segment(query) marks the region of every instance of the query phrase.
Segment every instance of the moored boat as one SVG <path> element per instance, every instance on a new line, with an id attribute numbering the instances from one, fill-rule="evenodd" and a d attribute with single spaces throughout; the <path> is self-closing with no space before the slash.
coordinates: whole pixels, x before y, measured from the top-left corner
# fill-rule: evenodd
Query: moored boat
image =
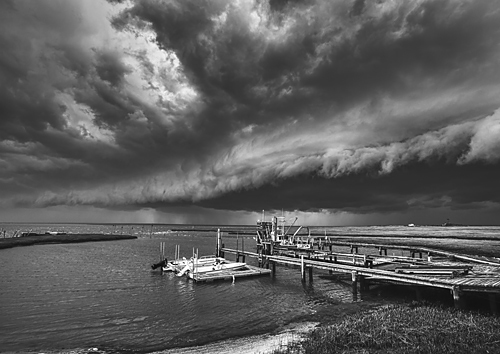
<path id="1" fill-rule="evenodd" d="M 246 268 L 246 263 L 238 262 L 230 262 L 225 259 L 221 257 L 204 257 L 197 259 L 199 258 L 190 259 L 183 268 L 178 271 L 177 276 L 182 276 L 188 274 L 203 274 L 212 272 L 216 272 L 226 270 L 236 270 Z"/>

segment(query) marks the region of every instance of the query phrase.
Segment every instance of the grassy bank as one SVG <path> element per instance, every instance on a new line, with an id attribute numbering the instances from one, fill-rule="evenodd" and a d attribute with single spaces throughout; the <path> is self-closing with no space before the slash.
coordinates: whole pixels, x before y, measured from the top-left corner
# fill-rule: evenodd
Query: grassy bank
<path id="1" fill-rule="evenodd" d="M 41 235 L 0 239 L 0 249 L 3 249 L 21 246 L 29 246 L 39 244 L 62 243 L 74 243 L 87 242 L 106 241 L 130 239 L 135 239 L 138 237 L 129 235 L 89 234 L 67 234 L 65 235 Z"/>
<path id="2" fill-rule="evenodd" d="M 325 354 L 342 353 L 347 354 L 388 353 L 393 354 L 456 353 L 500 353 L 500 318 L 476 313 L 461 312 L 451 309 L 428 306 L 387 305 L 366 313 L 359 313 L 345 318 L 330 326 L 318 328 L 308 334 L 302 342 L 292 344 L 285 348 L 274 351 L 273 354 Z"/>

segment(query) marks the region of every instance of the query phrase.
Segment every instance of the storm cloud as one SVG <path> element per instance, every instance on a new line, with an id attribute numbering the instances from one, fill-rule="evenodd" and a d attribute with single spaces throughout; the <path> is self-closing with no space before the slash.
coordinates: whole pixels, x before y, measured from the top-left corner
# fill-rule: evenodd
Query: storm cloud
<path id="1" fill-rule="evenodd" d="M 495 1 L 342 1 L 314 0 L 166 1 L 156 0 L 72 2 L 60 0 L 10 0 L 0 3 L 0 191 L 2 208 L 93 206 L 111 210 L 155 210 L 166 214 L 190 207 L 213 218 L 214 210 L 252 212 L 267 209 L 329 214 L 333 223 L 338 212 L 361 216 L 439 210 L 475 210 L 489 215 L 499 208 L 500 138 L 500 4 Z"/>

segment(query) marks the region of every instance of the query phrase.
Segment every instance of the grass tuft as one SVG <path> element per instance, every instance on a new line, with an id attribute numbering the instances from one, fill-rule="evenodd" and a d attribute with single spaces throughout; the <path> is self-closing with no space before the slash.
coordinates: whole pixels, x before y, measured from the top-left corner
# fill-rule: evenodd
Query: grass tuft
<path id="1" fill-rule="evenodd" d="M 376 353 L 400 354 L 449 353 L 457 354 L 464 353 L 500 353 L 500 318 L 477 313 L 460 312 L 455 310 L 430 306 L 421 306 L 413 307 L 402 305 L 387 305 L 367 313 L 361 313 L 350 316 L 331 326 L 318 328 L 308 334 L 302 342 L 294 343 L 285 348 L 276 350 L 272 354 L 324 354 L 341 353 L 345 354 Z"/>

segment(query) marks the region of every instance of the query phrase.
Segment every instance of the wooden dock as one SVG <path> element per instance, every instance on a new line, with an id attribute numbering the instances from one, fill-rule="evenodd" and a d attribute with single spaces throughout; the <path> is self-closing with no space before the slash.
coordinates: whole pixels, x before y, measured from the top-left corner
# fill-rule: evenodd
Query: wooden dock
<path id="1" fill-rule="evenodd" d="M 301 270 L 301 279 L 313 281 L 313 269 L 350 275 L 352 282 L 353 301 L 357 301 L 359 292 L 369 290 L 370 285 L 385 283 L 448 289 L 453 296 L 456 308 L 464 308 L 464 294 L 471 293 L 482 293 L 488 295 L 492 312 L 497 313 L 497 304 L 500 291 L 500 263 L 496 259 L 466 255 L 427 248 L 360 243 L 328 241 L 311 243 L 310 248 L 263 245 L 258 248 L 258 252 L 251 252 L 226 248 L 221 249 L 222 254 L 234 254 L 237 260 L 247 257 L 257 258 L 262 267 L 270 268 L 274 275 L 276 271 L 276 265 L 284 265 L 293 266 Z M 407 255 L 397 256 L 387 254 L 390 249 L 406 250 Z M 379 252 L 359 253 L 359 248 L 376 248 Z M 352 253 L 334 251 L 335 247 L 349 247 Z M 273 251 L 266 253 L 266 248 Z"/>
<path id="2" fill-rule="evenodd" d="M 234 282 L 236 278 L 251 277 L 266 275 L 270 275 L 272 272 L 272 270 L 264 268 L 254 267 L 256 266 L 247 265 L 246 269 L 236 270 L 224 270 L 206 273 L 196 274 L 197 273 L 191 274 L 190 272 L 189 278 L 197 282 L 208 282 L 220 280 L 231 280 Z"/>
<path id="3" fill-rule="evenodd" d="M 189 260 L 180 257 L 180 248 L 177 244 L 175 251 L 174 261 L 168 263 L 165 254 L 165 250 L 166 246 L 165 242 L 160 242 L 160 262 L 152 265 L 152 269 L 160 268 L 162 271 L 173 272 L 178 276 L 184 276 L 196 282 L 208 282 L 220 280 L 231 280 L 234 282 L 236 278 L 242 278 L 269 275 L 273 272 L 269 268 L 256 267 L 245 263 L 244 260 L 238 264 L 225 259 L 219 253 L 214 256 L 207 256 L 199 258 L 198 252 L 193 249 L 193 257 Z M 205 269 L 199 272 L 200 267 Z M 218 239 L 220 242 L 220 232 Z"/>
<path id="4" fill-rule="evenodd" d="M 246 269 L 211 272 L 206 274 L 194 272 L 188 276 L 196 282 L 232 279 L 262 275 L 276 274 L 276 265 L 284 265 L 300 268 L 301 281 L 313 281 L 313 269 L 346 275 L 351 279 L 353 300 L 357 301 L 359 293 L 370 289 L 370 286 L 387 283 L 410 286 L 415 289 L 418 299 L 421 287 L 425 287 L 449 290 L 453 297 L 456 308 L 464 308 L 464 294 L 486 294 L 493 313 L 498 313 L 500 294 L 500 258 L 486 257 L 450 252 L 427 247 L 339 241 L 330 237 L 308 237 L 305 244 L 302 239 L 291 241 L 286 235 L 284 221 L 274 217 L 272 222 L 258 222 L 256 252 L 244 250 L 243 238 L 240 250 L 238 237 L 236 241 L 236 249 L 226 248 L 222 242 L 220 230 L 218 230 L 215 257 L 225 258 L 225 254 L 233 254 L 238 262 L 245 262 L 247 257 L 256 259 L 259 267 L 248 265 Z M 390 254 L 389 250 L 395 251 L 400 255 Z M 176 250 L 176 259 L 180 256 Z M 359 251 L 366 248 L 364 253 Z"/>

